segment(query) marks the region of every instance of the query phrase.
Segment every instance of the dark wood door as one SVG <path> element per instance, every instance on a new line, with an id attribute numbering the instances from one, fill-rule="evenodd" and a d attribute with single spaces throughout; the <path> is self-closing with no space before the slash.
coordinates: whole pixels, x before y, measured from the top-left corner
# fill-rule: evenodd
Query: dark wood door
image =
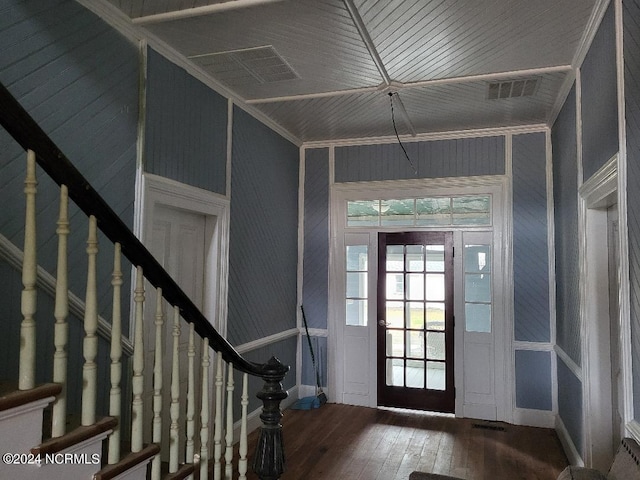
<path id="1" fill-rule="evenodd" d="M 378 405 L 454 413 L 455 403 L 453 357 L 454 345 L 453 290 L 453 238 L 451 232 L 408 232 L 404 233 L 379 233 L 377 311 L 378 315 L 377 356 L 378 384 Z"/>

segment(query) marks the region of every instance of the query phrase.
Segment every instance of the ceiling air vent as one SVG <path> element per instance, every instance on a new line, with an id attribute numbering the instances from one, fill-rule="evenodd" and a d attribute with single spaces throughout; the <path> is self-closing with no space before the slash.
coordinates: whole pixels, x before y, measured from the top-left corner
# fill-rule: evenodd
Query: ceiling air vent
<path id="1" fill-rule="evenodd" d="M 540 78 L 530 78 L 528 79 L 521 79 L 509 81 L 497 82 L 490 83 L 488 86 L 488 99 L 501 99 L 531 96 L 536 92 Z"/>
<path id="2" fill-rule="evenodd" d="M 276 51 L 271 45 L 267 46 L 190 56 L 190 59 L 216 77 L 223 81 L 231 81 L 245 83 L 263 84 L 296 79 L 300 78 L 290 66 Z"/>

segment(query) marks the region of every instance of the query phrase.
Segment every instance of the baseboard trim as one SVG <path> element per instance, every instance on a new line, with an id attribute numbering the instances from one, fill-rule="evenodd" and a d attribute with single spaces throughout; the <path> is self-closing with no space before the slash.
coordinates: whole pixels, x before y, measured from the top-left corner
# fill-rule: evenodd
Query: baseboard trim
<path id="1" fill-rule="evenodd" d="M 556 417 L 557 415 L 550 411 L 520 408 L 515 408 L 513 414 L 514 424 L 519 425 L 554 429 L 556 426 Z"/>
<path id="2" fill-rule="evenodd" d="M 584 467 L 584 461 L 575 446 L 559 414 L 556 418 L 555 428 L 568 460 L 571 465 Z"/>

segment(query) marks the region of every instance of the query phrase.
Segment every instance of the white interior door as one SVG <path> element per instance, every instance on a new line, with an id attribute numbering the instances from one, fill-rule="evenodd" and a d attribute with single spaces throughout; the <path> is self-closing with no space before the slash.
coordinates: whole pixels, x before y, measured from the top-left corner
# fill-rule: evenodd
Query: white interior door
<path id="1" fill-rule="evenodd" d="M 146 242 L 151 252 L 198 308 L 202 309 L 203 303 L 206 216 L 156 204 L 153 213 L 151 235 Z M 145 311 L 145 420 L 148 438 L 151 437 L 153 384 L 153 372 L 156 332 L 155 328 L 156 290 L 147 284 Z M 169 412 L 172 363 L 173 325 L 173 310 L 165 301 L 165 324 L 163 330 L 163 413 L 162 417 L 163 441 L 168 443 L 170 421 Z M 181 320 L 180 345 L 180 413 L 182 422 L 186 409 L 186 398 L 188 373 L 187 354 L 189 335 L 188 324 Z M 199 387 L 201 381 L 199 373 L 201 360 L 199 338 L 196 334 L 196 354 L 195 358 L 196 384 L 196 404 L 200 398 Z M 185 439 L 181 437 L 179 451 L 183 453 Z M 163 452 L 169 450 L 163 446 Z M 196 421 L 200 415 L 196 414 Z"/>

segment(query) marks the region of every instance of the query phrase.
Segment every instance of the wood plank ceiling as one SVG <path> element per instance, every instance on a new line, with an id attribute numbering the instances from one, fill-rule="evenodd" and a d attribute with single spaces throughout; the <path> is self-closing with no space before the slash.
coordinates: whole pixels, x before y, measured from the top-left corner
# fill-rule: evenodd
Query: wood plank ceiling
<path id="1" fill-rule="evenodd" d="M 397 129 L 400 135 L 550 123 L 572 78 L 575 67 L 604 4 L 604 0 L 194 0 L 109 0 L 146 33 L 167 43 L 215 81 L 233 92 L 240 101 L 257 109 L 302 142 L 394 135 L 391 111 L 392 98 Z M 504 82 L 502 87 L 494 87 L 491 100 L 490 83 Z M 521 80 L 529 80 L 527 89 Z M 502 98 L 512 92 L 513 98 Z"/>

